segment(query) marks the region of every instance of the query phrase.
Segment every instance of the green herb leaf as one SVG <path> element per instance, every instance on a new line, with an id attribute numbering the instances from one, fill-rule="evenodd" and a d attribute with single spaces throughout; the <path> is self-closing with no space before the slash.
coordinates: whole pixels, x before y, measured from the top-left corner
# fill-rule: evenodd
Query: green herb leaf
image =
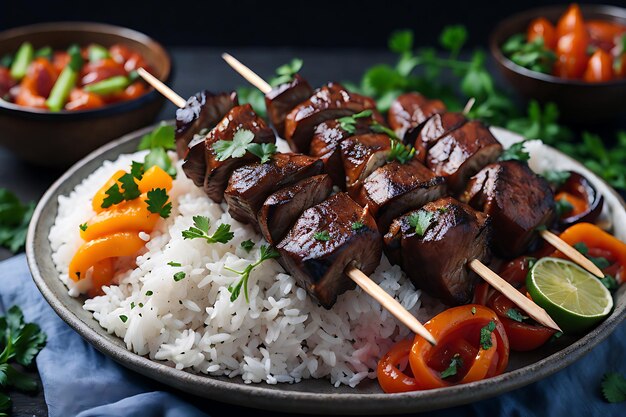
<path id="1" fill-rule="evenodd" d="M 609 275 L 605 275 L 604 277 L 599 279 L 602 284 L 611 292 L 615 291 L 619 288 L 619 284 L 618 284 L 616 279 L 613 277 Z"/>
<path id="2" fill-rule="evenodd" d="M 618 373 L 614 372 L 609 372 L 604 375 L 601 386 L 603 395 L 606 400 L 611 403 L 617 403 L 626 401 L 626 378 L 622 375 Z"/>
<path id="3" fill-rule="evenodd" d="M 416 150 L 409 145 L 405 145 L 401 142 L 391 138 L 390 143 L 390 151 L 387 157 L 387 161 L 391 161 L 395 160 L 402 164 L 405 164 L 412 160 L 415 154 Z"/>
<path id="4" fill-rule="evenodd" d="M 355 114 L 348 116 L 343 117 L 336 119 L 339 123 L 341 128 L 350 134 L 354 134 L 356 131 L 356 127 L 357 119 L 366 118 L 371 117 L 373 113 L 371 109 L 367 109 Z"/>
<path id="5" fill-rule="evenodd" d="M 170 215 L 172 207 L 172 203 L 168 202 L 169 198 L 166 188 L 154 188 L 147 192 L 147 197 L 146 201 L 148 210 L 152 213 L 159 214 L 163 218 L 168 218 Z"/>
<path id="6" fill-rule="evenodd" d="M 571 175 L 570 171 L 548 170 L 543 172 L 542 176 L 551 184 L 556 188 L 561 186 L 568 180 Z"/>
<path id="7" fill-rule="evenodd" d="M 255 112 L 261 117 L 265 118 L 267 114 L 265 102 L 265 97 L 263 93 L 259 90 L 255 88 L 247 87 L 241 87 L 237 89 L 237 94 L 238 100 L 241 105 L 246 104 L 250 104 Z"/>
<path id="8" fill-rule="evenodd" d="M 530 154 L 524 149 L 526 141 L 522 141 L 513 144 L 507 149 L 503 152 L 498 161 L 506 161 L 510 160 L 527 161 L 530 159 Z"/>
<path id="9" fill-rule="evenodd" d="M 555 52 L 544 46 L 544 41 L 542 37 L 538 37 L 530 42 L 526 42 L 522 34 L 518 34 L 513 36 L 506 41 L 502 48 L 504 54 L 516 64 L 534 71 L 548 74 L 552 73 L 553 66 L 557 58 Z"/>
<path id="10" fill-rule="evenodd" d="M 121 189 L 117 182 L 105 191 L 106 197 L 105 197 L 101 206 L 103 208 L 107 208 L 115 204 L 119 204 L 123 201 L 129 201 L 139 197 L 141 193 L 135 180 L 135 178 L 132 174 L 126 173 L 119 178 L 118 181 L 121 185 Z"/>
<path id="11" fill-rule="evenodd" d="M 407 53 L 411 51 L 413 47 L 413 41 L 414 35 L 411 30 L 400 30 L 402 31 L 397 31 L 392 34 L 389 39 L 388 44 L 390 50 L 397 53 Z"/>
<path id="12" fill-rule="evenodd" d="M 242 241 L 240 245 L 242 248 L 248 252 L 249 252 L 254 248 L 255 244 L 252 240 L 248 239 L 249 240 Z"/>
<path id="13" fill-rule="evenodd" d="M 276 69 L 276 76 L 270 80 L 270 85 L 275 87 L 281 84 L 287 83 L 292 81 L 294 76 L 300 71 L 303 65 L 303 60 L 298 58 L 294 58 L 288 63 L 281 66 Z"/>
<path id="14" fill-rule="evenodd" d="M 38 387 L 37 382 L 31 377 L 19 371 L 9 364 L 6 369 L 6 373 L 7 385 L 15 388 L 20 391 L 31 392 L 36 391 Z"/>
<path id="15" fill-rule="evenodd" d="M 351 224 L 351 229 L 355 231 L 359 230 L 364 227 L 364 223 L 361 221 L 356 221 Z"/>
<path id="16" fill-rule="evenodd" d="M 130 305 L 131 310 L 135 308 L 135 303 L 133 302 L 131 302 Z"/>
<path id="17" fill-rule="evenodd" d="M 279 257 L 279 252 L 272 247 L 267 245 L 262 245 L 260 248 L 260 255 L 258 260 L 254 263 L 249 265 L 242 271 L 237 271 L 227 267 L 224 268 L 241 276 L 237 283 L 231 284 L 228 288 L 228 290 L 231 294 L 230 301 L 233 302 L 239 297 L 242 287 L 243 288 L 246 301 L 249 303 L 248 292 L 248 283 L 250 274 L 255 267 L 267 260 Z"/>
<path id="18" fill-rule="evenodd" d="M 213 144 L 213 148 L 216 153 L 217 159 L 219 161 L 224 161 L 230 158 L 238 158 L 244 156 L 247 150 L 248 146 L 254 139 L 254 135 L 250 130 L 244 129 L 240 129 L 235 133 L 233 138 L 231 141 L 221 140 Z"/>
<path id="19" fill-rule="evenodd" d="M 487 350 L 492 347 L 492 343 L 491 336 L 496 327 L 495 323 L 492 319 L 489 323 L 480 330 L 480 344 L 483 350 Z"/>
<path id="20" fill-rule="evenodd" d="M 427 230 L 434 221 L 436 216 L 431 212 L 424 210 L 420 210 L 409 215 L 409 222 L 410 226 L 414 228 L 415 232 L 418 236 L 423 237 Z"/>
<path id="21" fill-rule="evenodd" d="M 560 218 L 570 213 L 574 208 L 572 204 L 565 198 L 562 198 L 558 200 L 555 200 L 555 209 L 557 216 L 557 218 Z"/>
<path id="22" fill-rule="evenodd" d="M 175 129 L 173 125 L 169 125 L 163 122 L 155 129 L 151 132 L 143 136 L 138 147 L 138 150 L 149 150 L 157 148 L 162 148 L 166 150 L 175 149 Z"/>
<path id="23" fill-rule="evenodd" d="M 448 378 L 457 374 L 459 367 L 460 369 L 463 365 L 463 361 L 459 354 L 457 353 L 452 357 L 449 365 L 448 368 L 443 371 L 440 375 L 442 379 L 444 379 Z"/>
<path id="24" fill-rule="evenodd" d="M 452 56 L 456 57 L 462 48 L 466 41 L 468 36 L 467 31 L 465 27 L 461 25 L 451 25 L 445 27 L 439 38 L 441 46 L 447 50 L 451 52 Z"/>
<path id="25" fill-rule="evenodd" d="M 173 178 L 175 179 L 177 174 L 175 166 L 171 163 L 173 162 L 167 153 L 166 149 L 158 147 L 152 149 L 146 156 L 144 162 L 144 166 L 146 170 L 154 166 L 158 166 L 166 172 Z"/>
<path id="26" fill-rule="evenodd" d="M 530 317 L 523 315 L 520 311 L 515 308 L 509 308 L 506 312 L 506 316 L 511 319 L 518 322 L 522 322 Z"/>
<path id="27" fill-rule="evenodd" d="M 313 236 L 315 240 L 322 241 L 329 241 L 331 237 L 329 233 L 330 232 L 323 230 L 325 231 L 316 232 Z"/>
<path id="28" fill-rule="evenodd" d="M 194 226 L 193 226 L 186 230 L 182 231 L 182 235 L 184 239 L 191 239 L 200 238 L 204 239 L 209 243 L 220 243 L 224 244 L 230 241 L 234 237 L 234 233 L 230 231 L 230 224 L 220 224 L 212 235 L 207 235 L 210 227 L 210 221 L 208 217 L 202 216 L 194 216 L 193 218 Z"/>
<path id="29" fill-rule="evenodd" d="M 272 156 L 277 152 L 277 146 L 273 143 L 250 143 L 247 147 L 247 151 L 251 153 L 259 158 L 261 163 L 263 164 L 269 161 Z"/>
<path id="30" fill-rule="evenodd" d="M 126 315 L 120 315 L 119 317 L 122 322 L 125 323 L 127 322 L 128 318 Z"/>
<path id="31" fill-rule="evenodd" d="M 183 264 L 174 261 L 170 261 L 166 264 L 169 266 L 174 267 L 181 267 L 182 265 Z"/>
<path id="32" fill-rule="evenodd" d="M 29 223 L 35 207 L 34 201 L 27 204 L 22 204 L 17 196 L 5 188 L 0 188 L 0 246 L 8 248 L 11 252 L 16 253 L 21 250 L 24 246 Z"/>
<path id="33" fill-rule="evenodd" d="M 147 291 L 145 295 L 147 296 L 151 296 L 153 295 L 153 291 L 149 291 L 151 290 Z"/>
<path id="34" fill-rule="evenodd" d="M 132 161 L 131 165 L 131 169 L 130 172 L 132 176 L 138 180 L 141 180 L 145 171 L 145 167 L 144 163 L 141 163 L 136 161 Z"/>
<path id="35" fill-rule="evenodd" d="M 173 278 L 175 282 L 179 282 L 180 281 L 186 277 L 186 273 L 182 271 L 179 271 L 173 275 Z"/>

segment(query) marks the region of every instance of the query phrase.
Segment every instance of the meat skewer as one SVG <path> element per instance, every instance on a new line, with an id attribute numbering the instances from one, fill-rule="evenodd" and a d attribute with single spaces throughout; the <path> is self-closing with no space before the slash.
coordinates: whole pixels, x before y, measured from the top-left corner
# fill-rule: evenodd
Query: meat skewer
<path id="1" fill-rule="evenodd" d="M 533 308 L 537 309 L 537 311 L 533 312 L 533 316 L 541 317 L 544 318 L 540 321 L 549 327 L 558 328 L 554 322 L 550 318 L 541 308 L 532 303 Z M 355 280 L 358 285 L 364 286 L 362 281 L 357 278 L 364 278 L 357 273 L 352 273 L 351 269 L 355 269 L 354 267 L 350 267 L 350 268 L 346 270 L 346 275 L 348 275 L 351 279 Z M 378 290 L 382 296 L 378 298 L 374 297 L 380 302 L 390 297 L 382 290 L 372 281 L 371 284 L 375 286 Z M 401 315 L 399 311 L 393 312 L 395 311 L 388 308 L 397 318 L 402 320 L 406 318 L 406 316 Z M 367 288 L 363 288 L 369 293 L 374 288 L 368 285 Z M 474 268 L 478 274 L 484 273 L 481 269 L 477 268 Z M 262 88 L 267 91 L 269 84 L 265 83 L 268 85 L 261 85 Z M 483 264 L 477 259 L 470 267 L 479 263 Z M 242 64 L 237 61 L 238 65 L 244 65 Z M 416 333 L 421 334 L 417 330 Z M 401 307 L 400 305 L 401 310 L 405 310 Z M 484 264 L 482 265 L 487 268 Z M 386 308 L 388 307 L 383 304 Z M 501 280 L 503 279 L 497 277 Z M 503 287 L 502 285 L 498 287 Z M 411 327 L 413 331 L 413 329 L 410 325 L 409 327 Z M 254 80 L 254 76 L 252 79 Z M 261 77 L 256 76 L 259 78 Z M 271 91 L 271 87 L 270 88 Z"/>

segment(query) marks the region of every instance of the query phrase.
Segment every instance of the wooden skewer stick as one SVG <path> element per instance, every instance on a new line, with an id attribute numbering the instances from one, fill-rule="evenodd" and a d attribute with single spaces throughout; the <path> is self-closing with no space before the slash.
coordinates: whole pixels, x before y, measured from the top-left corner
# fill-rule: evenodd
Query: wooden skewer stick
<path id="1" fill-rule="evenodd" d="M 474 105 L 476 101 L 477 100 L 473 97 L 471 97 L 466 104 L 462 112 L 465 115 L 467 115 Z"/>
<path id="2" fill-rule="evenodd" d="M 547 230 L 543 230 L 539 232 L 542 238 L 548 243 L 561 252 L 571 260 L 583 268 L 600 278 L 604 278 L 604 273 L 590 260 L 581 253 L 558 236 Z"/>
<path id="3" fill-rule="evenodd" d="M 180 108 L 182 108 L 186 105 L 186 100 L 179 95 L 166 85 L 143 68 L 138 68 L 137 72 L 144 80 L 168 99 L 175 105 Z"/>
<path id="4" fill-rule="evenodd" d="M 354 267 L 350 266 L 346 268 L 345 272 L 357 285 L 378 302 L 388 311 L 401 322 L 416 334 L 422 337 L 435 346 L 436 341 L 429 331 L 409 312 L 394 298 L 392 297 L 360 270 Z"/>
<path id="5" fill-rule="evenodd" d="M 223 53 L 222 58 L 238 73 L 255 87 L 265 94 L 269 93 L 272 89 L 271 85 L 259 76 L 253 71 L 231 55 L 227 53 Z"/>
<path id="6" fill-rule="evenodd" d="M 506 296 L 510 300 L 540 324 L 558 331 L 562 331 L 553 319 L 547 314 L 545 310 L 536 304 L 485 265 L 479 260 L 474 259 L 468 264 L 471 269 L 497 290 Z"/>

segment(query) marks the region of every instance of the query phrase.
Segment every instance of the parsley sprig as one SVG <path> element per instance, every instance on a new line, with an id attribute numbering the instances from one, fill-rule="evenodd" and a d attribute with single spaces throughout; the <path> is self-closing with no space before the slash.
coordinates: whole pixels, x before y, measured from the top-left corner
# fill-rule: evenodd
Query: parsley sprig
<path id="1" fill-rule="evenodd" d="M 527 43 L 525 34 L 517 34 L 512 36 L 503 44 L 502 49 L 503 53 L 516 64 L 533 71 L 550 74 L 557 57 L 555 53 L 544 45 L 544 41 L 542 37 L 538 37 Z"/>
<path id="2" fill-rule="evenodd" d="M 0 188 L 0 246 L 8 248 L 11 252 L 16 253 L 21 250 L 24 246 L 29 223 L 35 207 L 35 202 L 30 202 L 24 205 L 15 194 L 4 188 Z"/>
<path id="3" fill-rule="evenodd" d="M 480 329 L 480 344 L 482 349 L 486 350 L 490 349 L 493 345 L 492 343 L 491 336 L 496 327 L 495 321 L 491 320 L 487 325 Z"/>
<path id="4" fill-rule="evenodd" d="M 457 353 L 451 358 L 450 363 L 447 369 L 444 370 L 440 375 L 442 379 L 444 379 L 448 378 L 457 374 L 459 369 L 463 366 L 463 361 L 459 354 Z"/>
<path id="5" fill-rule="evenodd" d="M 137 150 L 150 150 L 144 160 L 144 169 L 146 170 L 156 165 L 160 167 L 169 174 L 172 178 L 176 178 L 176 169 L 167 153 L 168 150 L 175 149 L 175 127 L 164 122 L 151 132 L 143 136 Z"/>
<path id="6" fill-rule="evenodd" d="M 0 386 L 3 391 L 7 388 L 12 387 L 20 391 L 32 392 L 37 390 L 38 386 L 34 379 L 16 368 L 15 364 L 27 367 L 31 365 L 35 357 L 44 346 L 46 341 L 46 336 L 36 323 L 25 323 L 23 315 L 18 306 L 12 306 L 4 316 L 0 317 Z M 0 416 L 6 416 L 11 407 L 10 397 L 5 392 L 0 392 Z"/>
<path id="7" fill-rule="evenodd" d="M 249 152 L 258 157 L 262 163 L 266 163 L 276 153 L 277 149 L 276 145 L 272 143 L 251 143 L 254 139 L 254 133 L 246 129 L 239 129 L 234 135 L 232 140 L 220 140 L 213 144 L 213 148 L 216 154 L 218 161 L 224 161 L 230 158 L 240 158 Z"/>
<path id="8" fill-rule="evenodd" d="M 358 121 L 358 119 L 363 119 L 371 117 L 373 113 L 371 109 L 367 109 L 358 113 L 348 116 L 343 117 L 336 119 L 340 126 L 345 131 L 350 134 L 354 134 L 356 131 L 356 124 Z"/>
<path id="9" fill-rule="evenodd" d="M 250 274 L 254 269 L 256 267 L 267 260 L 279 257 L 279 252 L 271 246 L 265 245 L 260 246 L 260 255 L 257 261 L 247 266 L 243 271 L 239 271 L 226 267 L 224 268 L 241 276 L 241 277 L 234 285 L 232 284 L 228 287 L 228 291 L 231 293 L 230 300 L 233 303 L 239 296 L 243 286 L 245 299 L 249 304 L 248 291 L 248 283 Z"/>
<path id="10" fill-rule="evenodd" d="M 147 203 L 147 207 L 150 212 L 158 214 L 163 218 L 169 218 L 172 208 L 172 203 L 168 201 L 169 197 L 165 188 L 154 188 L 147 192 L 147 199 L 144 201 Z"/>
<path id="11" fill-rule="evenodd" d="M 106 196 L 101 205 L 102 208 L 108 208 L 115 204 L 118 204 L 124 201 L 129 201 L 139 197 L 141 193 L 133 175 L 130 173 L 126 173 L 121 176 L 115 184 L 105 191 Z M 118 181 L 122 185 L 118 185 Z"/>
<path id="12" fill-rule="evenodd" d="M 626 401 L 626 378 L 622 375 L 616 372 L 609 372 L 604 375 L 601 386 L 603 395 L 606 400 L 611 403 L 615 403 L 622 402 Z"/>
<path id="13" fill-rule="evenodd" d="M 194 239 L 199 238 L 204 239 L 209 243 L 220 243 L 224 244 L 230 241 L 234 237 L 234 233 L 230 231 L 230 224 L 220 224 L 212 235 L 209 235 L 210 223 L 210 218 L 203 216 L 197 215 L 192 217 L 194 226 L 188 227 L 190 228 L 181 232 L 184 239 Z"/>
<path id="14" fill-rule="evenodd" d="M 414 228 L 415 232 L 418 236 L 423 237 L 427 230 L 430 225 L 435 221 L 435 217 L 434 213 L 424 210 L 419 210 L 419 211 L 411 213 L 408 218 L 410 227 Z"/>
<path id="15" fill-rule="evenodd" d="M 509 148 L 504 150 L 504 151 L 499 158 L 499 161 L 503 161 L 516 160 L 524 162 L 530 160 L 530 154 L 526 151 L 525 147 L 526 143 L 526 140 L 512 144 Z"/>
<path id="16" fill-rule="evenodd" d="M 329 241 L 331 238 L 331 236 L 329 232 L 325 230 L 321 231 L 314 233 L 313 238 L 318 241 Z"/>

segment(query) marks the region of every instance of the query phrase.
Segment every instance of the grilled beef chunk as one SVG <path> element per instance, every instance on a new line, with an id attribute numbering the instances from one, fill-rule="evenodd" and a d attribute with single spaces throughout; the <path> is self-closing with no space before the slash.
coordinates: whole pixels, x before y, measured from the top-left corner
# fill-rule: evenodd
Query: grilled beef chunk
<path id="1" fill-rule="evenodd" d="M 274 133 L 261 118 L 257 116 L 250 105 L 246 104 L 232 108 L 216 127 L 209 132 L 204 139 L 200 138 L 194 140 L 183 165 L 183 169 L 187 176 L 192 179 L 197 186 L 202 186 L 207 195 L 216 202 L 221 202 L 229 178 L 233 170 L 247 163 L 258 161 L 257 157 L 249 153 L 239 158 L 229 158 L 224 161 L 218 161 L 213 145 L 221 140 L 231 141 L 238 130 L 246 129 L 254 134 L 253 142 L 260 143 L 273 143 L 275 139 Z"/>
<path id="2" fill-rule="evenodd" d="M 323 169 L 323 163 L 317 159 L 302 154 L 276 153 L 269 162 L 262 164 L 258 162 L 242 166 L 234 170 L 228 181 L 228 186 L 224 192 L 224 197 L 229 207 L 229 212 L 234 219 L 245 223 L 250 223 L 258 230 L 257 215 L 263 203 L 269 195 L 285 186 L 309 177 L 320 174 Z"/>
<path id="3" fill-rule="evenodd" d="M 329 120 L 319 124 L 316 128 L 310 143 L 310 148 L 309 155 L 318 157 L 325 163 L 325 170 L 331 177 L 335 185 L 345 189 L 345 173 L 341 156 L 340 143 L 345 139 L 351 136 L 364 134 L 372 132 L 370 127 L 373 121 L 384 125 L 384 120 L 380 114 L 374 110 L 372 117 L 356 119 L 354 129 L 349 132 L 342 128 L 341 124 L 337 119 Z"/>
<path id="4" fill-rule="evenodd" d="M 490 230 L 489 217 L 452 198 L 448 197 L 426 204 L 422 209 L 413 211 L 395 219 L 385 237 L 385 251 L 392 262 L 400 265 L 417 287 L 422 288 L 431 295 L 450 305 L 467 304 L 471 299 L 477 277 L 467 266 L 468 261 L 476 259 L 488 264 L 490 257 L 488 246 Z M 421 216 L 432 216 L 430 223 L 422 235 L 416 233 L 416 226 L 410 219 L 416 217 L 421 210 Z"/>
<path id="5" fill-rule="evenodd" d="M 468 179 L 486 165 L 495 161 L 503 151 L 502 146 L 491 133 L 488 128 L 478 121 L 470 121 L 440 139 L 428 152 L 425 164 L 436 174 L 446 178 L 449 190 L 454 193 L 458 193 L 463 190 Z"/>
<path id="6" fill-rule="evenodd" d="M 413 132 L 417 133 L 415 139 L 409 138 L 408 141 L 414 144 L 417 157 L 424 163 L 428 150 L 441 138 L 465 124 L 467 120 L 463 114 L 459 113 L 444 112 L 434 115 L 424 123 L 421 129 L 415 129 L 411 132 L 407 132 L 407 135 L 411 135 Z"/>
<path id="7" fill-rule="evenodd" d="M 299 104 L 286 116 L 285 123 L 284 137 L 288 141 L 291 148 L 294 152 L 309 153 L 310 141 L 316 126 L 324 121 L 350 115 L 368 109 L 375 109 L 375 103 L 373 99 L 357 94 L 348 92 L 342 85 L 334 83 L 330 83 L 319 89 L 307 100 Z"/>
<path id="8" fill-rule="evenodd" d="M 395 132 L 399 138 L 404 138 L 407 130 L 418 127 L 430 117 L 435 114 L 444 112 L 446 109 L 445 105 L 439 100 L 430 100 L 418 93 L 407 93 L 399 96 L 392 104 L 388 113 L 388 119 L 389 125 Z"/>
<path id="9" fill-rule="evenodd" d="M 385 233 L 394 218 L 406 212 L 420 207 L 429 202 L 442 197 L 446 193 L 445 179 L 436 176 L 415 158 L 409 162 L 404 164 L 394 161 L 378 168 L 368 177 L 364 181 L 356 201 L 363 206 L 367 205 L 371 213 L 377 220 L 378 227 L 381 233 Z"/>
<path id="10" fill-rule="evenodd" d="M 217 94 L 213 94 L 206 90 L 203 90 L 188 99 L 184 108 L 177 109 L 176 114 L 176 147 L 179 158 L 184 158 L 187 153 L 189 144 L 195 135 L 200 133 L 202 129 L 211 129 L 222 119 L 231 108 L 238 105 L 238 100 L 235 92 Z"/>
<path id="11" fill-rule="evenodd" d="M 264 202 L 258 214 L 258 222 L 262 233 L 265 238 L 270 244 L 275 246 L 284 237 L 303 211 L 324 201 L 332 192 L 332 181 L 328 174 L 323 174 L 307 178 L 273 193 Z"/>
<path id="12" fill-rule="evenodd" d="M 347 266 L 352 265 L 367 274 L 371 274 L 379 264 L 382 252 L 382 240 L 372 216 L 367 213 L 344 192 L 332 196 L 325 201 L 305 211 L 282 241 L 277 246 L 284 267 L 298 282 L 326 308 L 330 308 L 335 302 L 338 295 L 356 286 L 344 273 Z"/>
<path id="13" fill-rule="evenodd" d="M 342 161 L 345 173 L 345 182 L 346 188 L 352 197 L 358 194 L 358 190 L 366 178 L 377 168 L 386 163 L 386 159 L 389 154 L 391 142 L 389 137 L 384 134 L 364 134 L 357 136 L 353 136 L 343 140 L 340 144 Z"/>
<path id="14" fill-rule="evenodd" d="M 292 81 L 279 85 L 266 94 L 265 99 L 268 117 L 270 121 L 276 129 L 277 133 L 282 137 L 284 134 L 285 119 L 287 115 L 294 107 L 308 99 L 313 95 L 313 90 L 307 81 L 296 73 Z"/>
<path id="15" fill-rule="evenodd" d="M 461 196 L 461 200 L 482 211 L 492 218 L 493 232 L 492 251 L 503 258 L 512 258 L 520 255 L 525 252 L 536 236 L 535 232 L 538 227 L 549 225 L 555 216 L 555 206 L 553 193 L 547 181 L 534 173 L 526 164 L 518 161 L 505 161 L 488 165 L 471 178 L 465 191 Z"/>

